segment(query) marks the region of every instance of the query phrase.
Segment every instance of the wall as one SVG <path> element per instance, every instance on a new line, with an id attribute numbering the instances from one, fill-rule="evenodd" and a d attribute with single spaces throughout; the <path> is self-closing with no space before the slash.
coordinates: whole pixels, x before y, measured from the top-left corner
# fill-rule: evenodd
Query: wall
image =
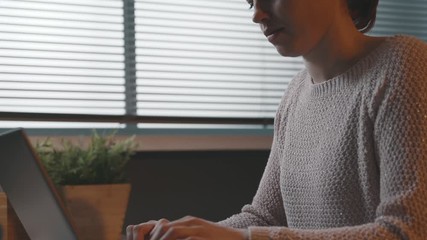
<path id="1" fill-rule="evenodd" d="M 213 221 L 221 220 L 235 213 L 240 212 L 242 206 L 251 202 L 257 188 L 268 158 L 269 150 L 231 150 L 227 151 L 160 151 L 140 152 L 129 165 L 130 169 L 132 188 L 128 209 L 125 220 L 125 225 L 138 223 L 160 218 L 175 219 L 189 215 L 201 217 Z"/>

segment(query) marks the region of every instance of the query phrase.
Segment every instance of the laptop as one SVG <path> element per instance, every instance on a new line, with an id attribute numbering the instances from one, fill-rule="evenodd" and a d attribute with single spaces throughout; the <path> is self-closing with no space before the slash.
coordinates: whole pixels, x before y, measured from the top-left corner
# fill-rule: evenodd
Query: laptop
<path id="1" fill-rule="evenodd" d="M 34 151 L 25 133 L 22 129 L 17 129 L 0 134 L 0 186 L 6 194 L 19 219 L 31 240 L 77 240 L 79 239 L 66 210 L 43 166 Z"/>

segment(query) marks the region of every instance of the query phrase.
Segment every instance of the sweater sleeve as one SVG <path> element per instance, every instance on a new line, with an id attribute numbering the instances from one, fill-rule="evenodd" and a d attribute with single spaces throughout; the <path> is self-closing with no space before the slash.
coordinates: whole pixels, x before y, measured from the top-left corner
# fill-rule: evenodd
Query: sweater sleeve
<path id="1" fill-rule="evenodd" d="M 256 194 L 253 199 L 252 203 L 243 207 L 241 213 L 234 215 L 229 218 L 219 222 L 220 225 L 237 228 L 247 228 L 250 226 L 287 226 L 286 218 L 283 201 L 280 188 L 280 160 L 282 155 L 281 152 L 280 142 L 283 142 L 280 132 L 286 122 L 286 109 L 293 92 L 305 77 L 306 73 L 305 71 L 300 71 L 290 83 L 282 98 L 277 111 L 274 124 L 274 135 L 270 155 Z"/>
<path id="2" fill-rule="evenodd" d="M 286 220 L 284 211 L 283 202 L 280 191 L 280 183 L 279 150 L 277 147 L 277 129 L 279 125 L 280 114 L 278 113 L 275 119 L 275 127 L 272 148 L 267 164 L 262 177 L 256 194 L 253 199 L 252 203 L 243 207 L 241 213 L 234 215 L 227 219 L 219 222 L 219 224 L 230 227 L 241 228 L 246 228 L 250 226 L 285 226 Z"/>
<path id="3" fill-rule="evenodd" d="M 405 239 L 418 240 L 426 239 L 427 233 L 427 49 L 423 43 L 406 50 L 409 54 L 406 54 L 391 67 L 374 98 L 377 103 L 374 124 L 374 137 L 377 161 L 380 171 L 380 203 L 376 210 L 376 218 L 373 222 L 362 225 L 336 228 L 314 230 L 292 229 L 285 227 L 249 227 L 250 240 L 282 240 L 289 239 L 296 240 L 339 239 L 354 240 L 358 239 L 375 240 L 385 239 L 390 240 L 401 240 Z"/>

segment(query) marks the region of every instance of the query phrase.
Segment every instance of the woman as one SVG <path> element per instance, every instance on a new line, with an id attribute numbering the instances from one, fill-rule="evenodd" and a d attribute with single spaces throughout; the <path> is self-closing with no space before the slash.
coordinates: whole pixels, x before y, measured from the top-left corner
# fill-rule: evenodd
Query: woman
<path id="1" fill-rule="evenodd" d="M 212 223 L 192 216 L 171 222 L 164 219 L 128 227 L 128 239 L 172 240 L 177 239 L 218 239 L 223 240 L 253 239 L 412 239 L 427 239 L 427 45 L 421 41 L 409 36 L 381 37 L 372 37 L 362 34 L 373 26 L 378 0 L 255 0 L 249 2 L 254 8 L 253 21 L 259 24 L 267 38 L 282 56 L 303 56 L 306 68 L 295 77 L 284 94 L 275 119 L 275 132 L 270 157 L 258 190 L 251 204 L 244 207 L 241 213 L 219 223 Z"/>

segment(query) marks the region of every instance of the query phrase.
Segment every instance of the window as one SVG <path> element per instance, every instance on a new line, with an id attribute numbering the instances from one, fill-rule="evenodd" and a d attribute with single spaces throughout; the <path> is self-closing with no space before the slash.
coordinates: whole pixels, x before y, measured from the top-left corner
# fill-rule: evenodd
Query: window
<path id="1" fill-rule="evenodd" d="M 145 115 L 187 117 L 267 118 L 273 118 L 277 106 L 283 92 L 293 75 L 304 67 L 299 59 L 285 59 L 277 54 L 276 50 L 267 42 L 257 26 L 251 22 L 251 14 L 245 1 L 239 0 L 216 1 L 184 0 L 172 3 L 166 0 L 135 0 L 136 16 L 136 54 L 138 115 Z"/>
<path id="2" fill-rule="evenodd" d="M 399 1 L 401 0 L 380 0 L 379 3 L 376 24 L 371 33 L 375 35 L 385 35 L 404 34 L 416 36 L 421 39 L 427 42 L 427 2 L 423 0 Z"/>
<path id="3" fill-rule="evenodd" d="M 148 125 L 135 125 L 142 121 L 149 123 L 246 123 L 255 126 L 271 124 L 275 110 L 282 94 L 291 79 L 303 66 L 301 58 L 282 58 L 261 34 L 257 25 L 251 22 L 252 11 L 244 0 L 183 0 L 172 2 L 165 0 L 1 0 L 0 5 L 0 123 L 0 128 L 20 127 L 63 128 L 108 128 L 143 127 Z M 401 33 L 415 35 L 427 41 L 427 4 L 422 0 L 404 2 L 397 0 L 380 0 L 377 22 L 372 35 L 387 35 Z"/>
<path id="4" fill-rule="evenodd" d="M 67 1 L 63 0 L 31 1 L 3 0 L 0 3 L 0 100 L 0 109 L 3 119 L 17 120 L 21 117 L 37 120 L 43 114 L 49 115 L 54 119 L 56 114 L 78 114 L 121 115 L 125 114 L 124 68 L 123 27 L 123 3 L 119 1 L 107 1 L 99 0 L 85 1 L 81 0 Z M 22 123 L 4 121 L 0 123 L 2 128 L 24 126 L 32 127 L 71 126 L 84 126 L 86 123 L 75 123 L 71 124 L 26 122 Z M 97 125 L 107 127 L 117 127 L 118 123 Z M 12 119 L 16 113 L 16 119 Z"/>

